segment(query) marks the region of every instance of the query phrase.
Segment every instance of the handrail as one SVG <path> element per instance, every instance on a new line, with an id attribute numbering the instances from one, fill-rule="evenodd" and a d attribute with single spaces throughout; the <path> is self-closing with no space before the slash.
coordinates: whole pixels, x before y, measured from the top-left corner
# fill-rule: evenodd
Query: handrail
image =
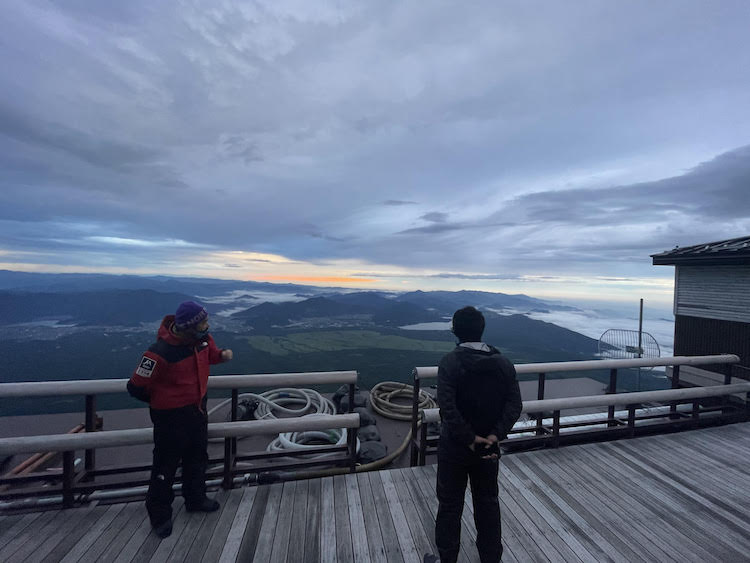
<path id="1" fill-rule="evenodd" d="M 516 374 L 538 373 L 547 373 L 571 371 L 586 371 L 606 369 L 621 369 L 643 367 L 674 366 L 679 365 L 704 365 L 715 364 L 738 363 L 741 359 L 735 354 L 721 354 L 719 355 L 695 356 L 679 356 L 655 358 L 651 359 L 646 358 L 609 360 L 592 360 L 519 364 L 515 364 Z M 415 378 L 425 379 L 437 377 L 437 366 L 416 367 L 414 371 Z"/>
<path id="2" fill-rule="evenodd" d="M 673 366 L 672 379 L 672 388 L 679 387 L 679 371 L 681 365 L 697 365 L 736 364 L 741 360 L 735 354 L 721 354 L 719 355 L 691 356 L 678 356 L 648 359 L 642 358 L 611 360 L 592 360 L 557 362 L 518 364 L 514 366 L 517 374 L 537 374 L 537 400 L 544 400 L 545 381 L 549 373 L 600 370 L 610 370 L 609 379 L 608 394 L 617 394 L 617 369 L 664 366 Z M 416 465 L 420 454 L 417 437 L 420 408 L 417 399 L 420 389 L 420 383 L 422 379 L 434 378 L 438 377 L 438 368 L 434 366 L 428 367 L 415 367 L 412 373 L 414 394 L 412 404 L 412 432 L 411 465 Z M 543 416 L 540 409 L 537 419 L 537 435 L 543 435 Z M 614 405 L 619 403 L 612 403 L 609 407 L 611 420 L 614 415 Z M 731 383 L 731 375 L 729 371 L 725 376 L 725 384 Z"/>
<path id="3" fill-rule="evenodd" d="M 614 394 L 525 401 L 523 402 L 522 413 L 532 413 L 604 406 L 631 405 L 643 403 L 678 401 L 688 401 L 696 399 L 750 392 L 750 383 L 739 383 L 741 384 L 722 385 L 706 387 L 700 387 Z M 423 413 L 424 422 L 435 422 L 439 420 L 439 408 L 425 409 Z"/>
<path id="4" fill-rule="evenodd" d="M 345 371 L 284 373 L 211 376 L 208 380 L 208 389 L 235 389 L 249 387 L 270 387 L 327 384 L 357 384 L 357 370 Z M 0 384 L 0 398 L 23 397 L 33 397 L 57 395 L 95 395 L 113 393 L 125 393 L 128 379 L 94 380 L 27 382 L 4 383 Z"/>
<path id="5" fill-rule="evenodd" d="M 153 430 L 149 428 L 134 429 L 75 434 L 50 435 L 6 438 L 0 439 L 0 455 L 6 455 L 44 451 L 66 451 L 107 447 L 115 447 L 148 444 L 153 441 Z M 335 415 L 323 415 L 308 417 L 217 423 L 208 423 L 208 438 L 226 438 L 314 430 L 326 430 L 336 428 L 358 428 L 360 424 L 359 413 Z"/>

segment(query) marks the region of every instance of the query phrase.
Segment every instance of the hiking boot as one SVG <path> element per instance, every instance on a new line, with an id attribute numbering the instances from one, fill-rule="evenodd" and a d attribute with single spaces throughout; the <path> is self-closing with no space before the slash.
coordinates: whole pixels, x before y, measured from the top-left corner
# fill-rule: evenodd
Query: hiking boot
<path id="1" fill-rule="evenodd" d="M 172 532 L 172 523 L 171 519 L 159 525 L 153 527 L 155 533 L 158 537 L 162 539 L 166 538 L 170 536 Z"/>

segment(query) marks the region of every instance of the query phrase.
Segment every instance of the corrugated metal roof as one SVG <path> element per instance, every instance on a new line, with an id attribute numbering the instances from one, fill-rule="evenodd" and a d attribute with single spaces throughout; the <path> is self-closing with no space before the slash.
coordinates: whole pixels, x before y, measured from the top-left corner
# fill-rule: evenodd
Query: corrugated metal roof
<path id="1" fill-rule="evenodd" d="M 651 255 L 654 265 L 671 265 L 688 263 L 703 264 L 750 264 L 750 236 L 683 247 L 676 247 L 671 250 Z"/>

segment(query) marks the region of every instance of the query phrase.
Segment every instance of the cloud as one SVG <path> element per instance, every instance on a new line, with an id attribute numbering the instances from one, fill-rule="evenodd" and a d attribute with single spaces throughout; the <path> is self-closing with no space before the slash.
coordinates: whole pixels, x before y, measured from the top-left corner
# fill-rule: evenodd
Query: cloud
<path id="1" fill-rule="evenodd" d="M 431 212 L 423 215 L 420 218 L 426 221 L 437 223 L 445 223 L 448 219 L 449 215 L 447 213 L 437 212 Z"/>
<path id="2" fill-rule="evenodd" d="M 278 281 L 302 283 L 323 283 L 346 284 L 376 283 L 379 280 L 359 277 L 343 276 L 316 276 L 294 275 L 262 275 L 253 277 L 256 281 Z"/>
<path id="3" fill-rule="evenodd" d="M 525 5 L 480 2 L 458 20 L 451 4 L 390 3 L 280 0 L 95 3 L 30 1 L 8 5 L 3 11 L 0 89 L 0 251 L 89 267 L 99 262 L 163 269 L 172 253 L 188 261 L 205 249 L 211 265 L 339 264 L 354 260 L 375 271 L 456 272 L 448 283 L 512 282 L 495 272 L 509 271 L 539 279 L 655 277 L 648 255 L 675 246 L 739 236 L 750 230 L 750 200 L 745 194 L 750 176 L 750 75 L 736 70 L 750 66 L 745 2 L 730 0 L 709 11 L 702 2 L 551 5 L 543 15 Z M 154 241 L 155 245 L 114 243 L 125 241 Z"/>
<path id="4" fill-rule="evenodd" d="M 383 205 L 390 206 L 396 206 L 413 205 L 417 205 L 417 202 L 412 201 L 392 200 L 387 200 L 383 202 Z"/>
<path id="5" fill-rule="evenodd" d="M 185 241 L 172 239 L 162 240 L 147 240 L 127 238 L 102 236 L 90 236 L 85 239 L 95 242 L 98 242 L 109 245 L 115 245 L 133 247 L 173 247 L 196 248 L 206 247 L 207 245 L 198 244 Z"/>
<path id="6" fill-rule="evenodd" d="M 645 223 L 671 216 L 701 216 L 706 219 L 723 218 L 730 219 L 750 217 L 750 198 L 745 197 L 750 176 L 750 145 L 722 154 L 693 168 L 684 174 L 655 181 L 597 189 L 554 190 L 521 195 L 500 213 L 509 212 L 530 221 L 540 222 L 569 223 L 578 225 L 599 224 L 603 223 L 615 225 L 636 222 Z"/>
<path id="7" fill-rule="evenodd" d="M 350 274 L 355 277 L 363 277 L 384 278 L 388 277 L 409 278 L 417 278 L 421 279 L 428 278 L 456 279 L 475 280 L 522 280 L 523 276 L 516 274 L 475 274 L 453 273 L 441 272 L 443 273 L 423 273 L 415 274 L 407 272 L 359 272 Z"/>
<path id="8" fill-rule="evenodd" d="M 222 135 L 219 140 L 222 152 L 228 157 L 236 157 L 240 158 L 247 164 L 254 162 L 262 162 L 263 158 L 259 151 L 257 144 L 253 141 L 241 135 Z"/>
<path id="9" fill-rule="evenodd" d="M 396 234 L 437 234 L 474 228 L 476 227 L 459 224 L 437 223 L 433 223 L 425 226 L 409 228 L 399 232 Z"/>

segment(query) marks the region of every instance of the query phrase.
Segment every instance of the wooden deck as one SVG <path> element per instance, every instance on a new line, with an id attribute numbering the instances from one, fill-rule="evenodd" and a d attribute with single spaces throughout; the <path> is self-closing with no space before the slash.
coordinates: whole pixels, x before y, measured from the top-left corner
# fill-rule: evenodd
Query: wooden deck
<path id="1" fill-rule="evenodd" d="M 750 424 L 739 424 L 695 431 L 508 455 L 503 458 L 500 480 L 505 562 L 569 561 L 578 562 L 694 561 L 737 562 L 750 560 Z M 97 561 L 186 561 L 190 562 L 269 561 L 336 561 L 421 562 L 423 553 L 434 552 L 433 531 L 437 504 L 434 493 L 435 466 L 350 475 L 217 492 L 223 510 L 207 515 L 186 513 L 177 499 L 173 535 L 161 541 L 151 533 L 142 502 L 124 503 L 0 516 L 0 561 Z M 467 494 L 463 526 L 461 561 L 479 561 L 473 542 L 475 536 L 471 500 Z"/>

